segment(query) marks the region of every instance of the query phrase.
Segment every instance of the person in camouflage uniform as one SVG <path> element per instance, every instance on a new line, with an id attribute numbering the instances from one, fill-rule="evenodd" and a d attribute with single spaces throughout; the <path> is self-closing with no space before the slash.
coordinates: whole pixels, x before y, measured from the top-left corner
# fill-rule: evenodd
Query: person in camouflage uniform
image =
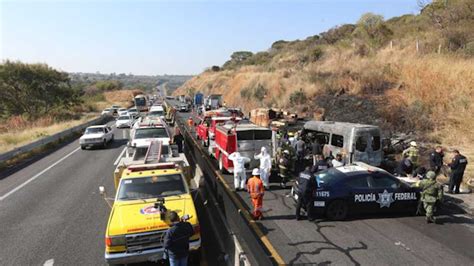
<path id="1" fill-rule="evenodd" d="M 421 196 L 421 201 L 425 210 L 426 214 L 426 223 L 432 223 L 437 221 L 434 217 L 434 213 L 436 212 L 436 203 L 442 200 L 443 194 L 443 189 L 441 185 L 436 182 L 436 173 L 433 171 L 429 171 L 426 175 L 427 179 L 422 180 L 417 184 L 414 185 L 422 189 Z"/>

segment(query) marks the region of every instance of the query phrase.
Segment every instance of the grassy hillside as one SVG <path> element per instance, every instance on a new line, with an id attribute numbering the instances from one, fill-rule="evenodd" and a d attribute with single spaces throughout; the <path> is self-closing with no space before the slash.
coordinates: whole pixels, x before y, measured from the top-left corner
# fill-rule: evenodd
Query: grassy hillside
<path id="1" fill-rule="evenodd" d="M 382 126 L 388 135 L 392 132 L 415 132 L 421 140 L 431 143 L 441 143 L 449 148 L 457 147 L 472 160 L 474 156 L 474 136 L 470 129 L 474 121 L 474 26 L 474 0 L 438 1 L 423 7 L 419 15 L 407 15 L 386 20 L 374 14 L 366 14 L 354 25 L 343 25 L 304 40 L 288 41 L 277 41 L 266 51 L 254 53 L 243 51 L 235 52 L 223 66 L 215 66 L 185 83 L 176 93 L 189 93 L 195 91 L 222 93 L 228 106 L 242 106 L 246 111 L 261 106 L 289 108 L 308 116 L 321 112 L 329 120 L 370 123 Z M 474 172 L 472 163 L 469 168 L 470 176 Z"/>

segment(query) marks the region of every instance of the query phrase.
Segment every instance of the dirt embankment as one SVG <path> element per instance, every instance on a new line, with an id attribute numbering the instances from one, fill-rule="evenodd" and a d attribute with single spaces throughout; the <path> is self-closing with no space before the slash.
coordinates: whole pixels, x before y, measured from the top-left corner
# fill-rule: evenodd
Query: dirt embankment
<path id="1" fill-rule="evenodd" d="M 381 126 L 387 134 L 398 132 L 415 132 L 420 140 L 430 143 L 439 143 L 451 149 L 457 148 L 469 158 L 474 158 L 474 135 L 471 131 L 474 119 L 474 60 L 450 55 L 440 55 L 436 54 L 420 55 L 411 49 L 405 48 L 388 47 L 369 57 L 358 56 L 352 50 L 328 49 L 320 60 L 306 65 L 289 64 L 292 60 L 291 56 L 272 61 L 271 67 L 263 66 L 245 66 L 234 70 L 208 71 L 190 80 L 177 90 L 175 94 L 185 93 L 189 91 L 200 91 L 206 94 L 213 93 L 222 93 L 228 106 L 241 106 L 245 112 L 257 107 L 276 107 L 287 108 L 309 116 L 315 111 L 323 110 L 327 120 L 332 120 L 375 124 Z M 468 172 L 470 176 L 474 174 L 474 165 L 470 164 Z"/>

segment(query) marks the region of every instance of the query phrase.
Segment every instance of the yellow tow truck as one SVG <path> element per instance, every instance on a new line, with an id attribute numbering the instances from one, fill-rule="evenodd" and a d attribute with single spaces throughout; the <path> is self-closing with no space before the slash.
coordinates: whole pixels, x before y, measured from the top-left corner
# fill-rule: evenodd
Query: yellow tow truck
<path id="1" fill-rule="evenodd" d="M 177 212 L 180 217 L 187 215 L 188 221 L 194 227 L 194 234 L 190 239 L 190 249 L 196 257 L 199 257 L 201 242 L 199 222 L 190 190 L 190 171 L 183 153 L 172 157 L 172 152 L 159 142 L 152 142 L 142 159 L 139 154 L 144 152 L 136 152 L 132 158 L 126 158 L 120 163 L 115 172 L 116 193 L 109 218 L 105 235 L 105 261 L 110 264 L 124 264 L 151 261 L 158 261 L 162 259 L 164 251 L 163 244 L 165 233 L 171 225 L 167 214 L 170 210 Z M 100 186 L 100 192 L 106 197 L 105 189 Z"/>

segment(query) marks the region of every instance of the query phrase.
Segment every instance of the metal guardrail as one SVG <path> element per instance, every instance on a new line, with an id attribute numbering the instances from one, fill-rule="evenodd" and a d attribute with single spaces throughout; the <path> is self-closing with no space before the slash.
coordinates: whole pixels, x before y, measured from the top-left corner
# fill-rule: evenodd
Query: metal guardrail
<path id="1" fill-rule="evenodd" d="M 217 207 L 224 217 L 229 229 L 225 227 L 219 228 L 220 233 L 219 235 L 223 240 L 227 254 L 233 254 L 236 248 L 233 236 L 237 237 L 249 261 L 253 265 L 273 265 L 282 264 L 281 258 L 277 259 L 273 256 L 271 251 L 267 250 L 261 238 L 252 227 L 257 225 L 248 220 L 248 211 L 242 207 L 242 203 L 238 202 L 237 198 L 224 182 L 218 177 L 218 173 L 215 166 L 213 165 L 208 156 L 195 140 L 185 124 L 180 119 L 175 119 L 177 125 L 183 133 L 185 140 L 185 153 L 192 156 L 197 164 L 200 166 L 204 174 L 204 178 L 206 185 L 203 193 L 206 198 L 209 198 L 208 193 L 217 200 Z M 232 256 L 229 256 L 230 264 L 238 263 L 233 260 Z"/>
<path id="2" fill-rule="evenodd" d="M 85 123 L 65 130 L 57 133 L 53 135 L 46 137 L 20 147 L 14 149 L 5 153 L 0 154 L 0 163 L 11 159 L 14 157 L 24 153 L 29 152 L 35 149 L 43 146 L 68 136 L 79 131 L 83 130 L 89 126 L 101 123 L 108 121 L 109 117 L 101 116 Z"/>

